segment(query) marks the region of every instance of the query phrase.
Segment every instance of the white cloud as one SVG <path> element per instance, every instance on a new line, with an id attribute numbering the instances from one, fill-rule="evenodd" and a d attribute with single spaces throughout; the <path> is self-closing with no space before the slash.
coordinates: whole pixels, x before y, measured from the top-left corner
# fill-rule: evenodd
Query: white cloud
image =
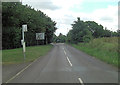
<path id="1" fill-rule="evenodd" d="M 51 0 L 34 0 L 36 1 L 32 0 L 23 0 L 23 2 L 22 0 L 23 4 L 28 4 L 35 8 L 36 9 L 50 10 L 54 11 L 55 10 L 60 9 L 60 7 L 54 4 L 53 3 Z"/>
<path id="2" fill-rule="evenodd" d="M 109 2 L 119 2 L 119 0 L 85 0 L 83 1 L 90 2 L 104 2 L 102 3 Z"/>
<path id="3" fill-rule="evenodd" d="M 108 28 L 110 31 L 112 27 L 113 32 L 114 31 L 115 31 L 119 28 L 117 27 L 118 25 L 118 6 L 108 6 L 108 7 L 109 8 L 101 9 L 94 11 L 95 12 L 91 14 L 92 17 L 94 21 L 98 22 L 98 23 L 103 25 L 103 26 Z M 106 17 L 106 21 L 105 19 Z"/>
<path id="4" fill-rule="evenodd" d="M 67 34 L 68 31 L 66 31 L 67 28 L 71 29 L 71 25 L 73 22 L 74 21 L 78 18 L 76 17 L 80 17 L 81 19 L 82 20 L 87 21 L 91 20 L 89 21 L 94 21 L 98 23 L 99 24 L 103 25 L 104 27 L 108 27 L 106 28 L 110 30 L 117 31 L 118 29 L 118 6 L 109 6 L 106 8 L 98 9 L 94 11 L 91 13 L 84 13 L 82 12 L 76 13 L 69 10 L 62 10 L 54 14 L 58 14 L 56 15 L 55 15 L 57 20 L 55 20 L 59 22 L 58 23 L 59 25 L 60 23 L 59 28 L 56 32 L 56 34 L 60 33 L 60 32 L 64 34 Z"/>
<path id="5" fill-rule="evenodd" d="M 119 30 L 118 29 L 118 6 L 109 6 L 106 8 L 102 9 L 98 9 L 91 13 L 81 13 L 83 12 L 79 13 L 73 13 L 71 14 L 75 17 L 79 17 L 82 19 L 80 20 L 89 21 L 94 21 L 98 23 L 99 24 L 104 25 L 102 26 L 107 27 L 107 29 L 115 31 Z"/>
<path id="6" fill-rule="evenodd" d="M 114 30 L 115 32 L 118 28 L 118 6 L 111 6 L 111 5 L 106 8 L 100 8 L 95 10 L 91 13 L 77 12 L 75 12 L 69 9 L 73 8 L 73 9 L 77 7 L 79 8 L 77 9 L 81 9 L 81 5 L 83 2 L 84 1 L 88 1 L 88 2 L 91 0 L 46 0 L 44 1 L 42 0 L 42 4 L 44 2 L 50 2 L 48 3 L 49 5 L 50 7 L 46 7 L 48 6 L 46 5 L 47 6 L 43 9 L 40 5 L 39 8 L 39 10 L 43 11 L 45 13 L 55 21 L 57 22 L 56 28 L 57 26 L 58 28 L 57 32 L 56 30 L 56 35 L 60 34 L 58 33 L 64 33 L 62 34 L 66 35 L 68 31 L 67 29 L 71 30 L 71 24 L 78 18 L 76 17 L 80 17 L 82 19 L 80 20 L 89 21 L 94 21 L 98 23 L 99 24 L 103 25 L 103 26 L 108 28 L 110 31 L 112 27 L 113 32 Z M 110 0 L 101 0 L 97 0 L 98 3 L 99 1 L 105 3 L 105 2 L 109 2 Z M 117 0 L 111 0 L 111 1 L 112 2 L 116 2 L 117 4 Z M 92 2 L 96 2 L 96 0 L 92 0 Z M 51 9 L 55 9 L 57 10 L 50 10 L 50 8 L 51 7 Z M 51 2 L 51 5 L 50 4 Z M 56 8 L 57 7 L 59 8 Z"/>
<path id="7" fill-rule="evenodd" d="M 65 35 L 66 35 L 68 31 L 67 30 L 67 29 L 71 29 L 71 25 L 73 22 L 74 20 L 75 22 L 76 16 L 74 16 L 72 11 L 69 9 L 77 5 L 79 5 L 80 6 L 83 0 L 75 0 L 77 1 L 71 0 L 51 0 L 54 2 L 52 3 L 60 7 L 62 9 L 52 11 L 50 10 L 41 10 L 44 12 L 51 17 L 51 18 L 57 22 L 58 31 L 57 29 L 56 34 L 57 35 L 60 33 L 64 34 Z"/>
<path id="8" fill-rule="evenodd" d="M 80 3 L 84 0 L 52 0 L 54 4 L 58 5 L 56 6 L 61 6 L 64 10 L 65 8 L 65 10 L 70 8 L 71 7 L 75 6 L 76 5 L 80 5 Z"/>

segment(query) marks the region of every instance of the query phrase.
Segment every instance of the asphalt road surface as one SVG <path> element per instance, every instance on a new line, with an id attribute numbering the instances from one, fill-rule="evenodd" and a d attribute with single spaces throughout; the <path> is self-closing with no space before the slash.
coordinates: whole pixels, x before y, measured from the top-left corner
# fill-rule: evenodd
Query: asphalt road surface
<path id="1" fill-rule="evenodd" d="M 41 57 L 37 60 L 32 63 L 18 73 L 7 81 L 6 83 L 118 83 L 118 72 L 117 68 L 116 68 L 90 56 L 68 45 L 61 43 L 57 43 L 59 44 L 54 44 L 54 46 L 52 50 L 45 56 Z"/>

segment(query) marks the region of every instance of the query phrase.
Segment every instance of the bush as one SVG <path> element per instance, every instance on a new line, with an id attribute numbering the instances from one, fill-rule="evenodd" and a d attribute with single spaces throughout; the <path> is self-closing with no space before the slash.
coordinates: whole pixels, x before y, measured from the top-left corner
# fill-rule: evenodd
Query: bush
<path id="1" fill-rule="evenodd" d="M 86 35 L 83 37 L 83 42 L 87 43 L 91 41 L 92 40 L 92 36 Z"/>

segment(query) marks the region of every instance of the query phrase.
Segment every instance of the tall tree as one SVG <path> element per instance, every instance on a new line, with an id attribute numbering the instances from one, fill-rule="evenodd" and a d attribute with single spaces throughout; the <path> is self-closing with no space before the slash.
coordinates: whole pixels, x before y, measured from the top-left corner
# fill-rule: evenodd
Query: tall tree
<path id="1" fill-rule="evenodd" d="M 37 10 L 37 11 L 32 8 L 30 7 L 32 6 L 24 5 L 23 5 L 19 2 L 3 2 L 2 5 L 2 16 L 3 14 L 2 19 L 3 24 L 2 26 L 3 30 L 2 28 L 3 34 L 2 38 L 3 44 L 3 49 L 8 49 L 21 47 L 21 32 L 22 28 L 21 30 L 23 24 L 27 24 L 28 30 L 29 31 L 25 33 L 25 39 L 27 46 L 35 45 L 37 44 L 36 41 L 36 33 L 41 33 L 41 32 L 45 33 L 45 44 L 48 43 L 50 43 L 52 39 L 54 33 L 57 28 L 55 27 L 56 23 L 55 21 L 54 21 L 49 17 L 45 14 L 39 10 Z M 39 44 L 43 44 L 43 41 L 40 41 Z"/>
<path id="2" fill-rule="evenodd" d="M 86 41 L 85 38 L 86 35 L 86 38 L 90 39 L 91 39 L 91 33 L 88 29 L 87 24 L 83 21 L 79 19 L 81 18 L 77 18 L 77 21 L 74 21 L 74 24 L 72 24 L 72 28 L 74 29 L 71 30 L 71 34 L 73 34 L 71 37 L 73 41 L 73 42 L 77 43 L 78 42 L 82 42 Z M 88 41 L 90 40 L 87 40 L 87 42 Z M 89 37 L 90 38 L 88 38 L 88 37 Z"/>

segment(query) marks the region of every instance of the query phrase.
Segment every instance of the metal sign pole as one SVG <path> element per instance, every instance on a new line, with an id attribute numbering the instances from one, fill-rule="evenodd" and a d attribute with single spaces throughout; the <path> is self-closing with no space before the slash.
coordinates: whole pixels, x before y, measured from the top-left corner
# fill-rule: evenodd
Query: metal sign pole
<path id="1" fill-rule="evenodd" d="M 23 52 L 24 56 L 24 62 L 25 64 L 26 57 L 25 52 Z"/>
<path id="2" fill-rule="evenodd" d="M 25 54 L 25 47 L 24 36 L 24 30 L 22 28 L 22 32 L 23 42 L 23 51 L 24 61 L 24 63 L 26 58 L 24 57 L 26 57 Z"/>
<path id="3" fill-rule="evenodd" d="M 22 41 L 23 49 L 24 61 L 24 63 L 26 59 L 25 50 L 25 45 L 24 36 L 24 32 L 28 31 L 27 30 L 27 25 L 22 25 L 22 36 L 23 40 Z"/>
<path id="4" fill-rule="evenodd" d="M 25 41 L 23 44 L 23 49 L 24 61 L 24 63 L 26 59 L 25 50 Z"/>
<path id="5" fill-rule="evenodd" d="M 22 28 L 22 33 L 23 41 L 24 43 L 24 30 Z"/>

